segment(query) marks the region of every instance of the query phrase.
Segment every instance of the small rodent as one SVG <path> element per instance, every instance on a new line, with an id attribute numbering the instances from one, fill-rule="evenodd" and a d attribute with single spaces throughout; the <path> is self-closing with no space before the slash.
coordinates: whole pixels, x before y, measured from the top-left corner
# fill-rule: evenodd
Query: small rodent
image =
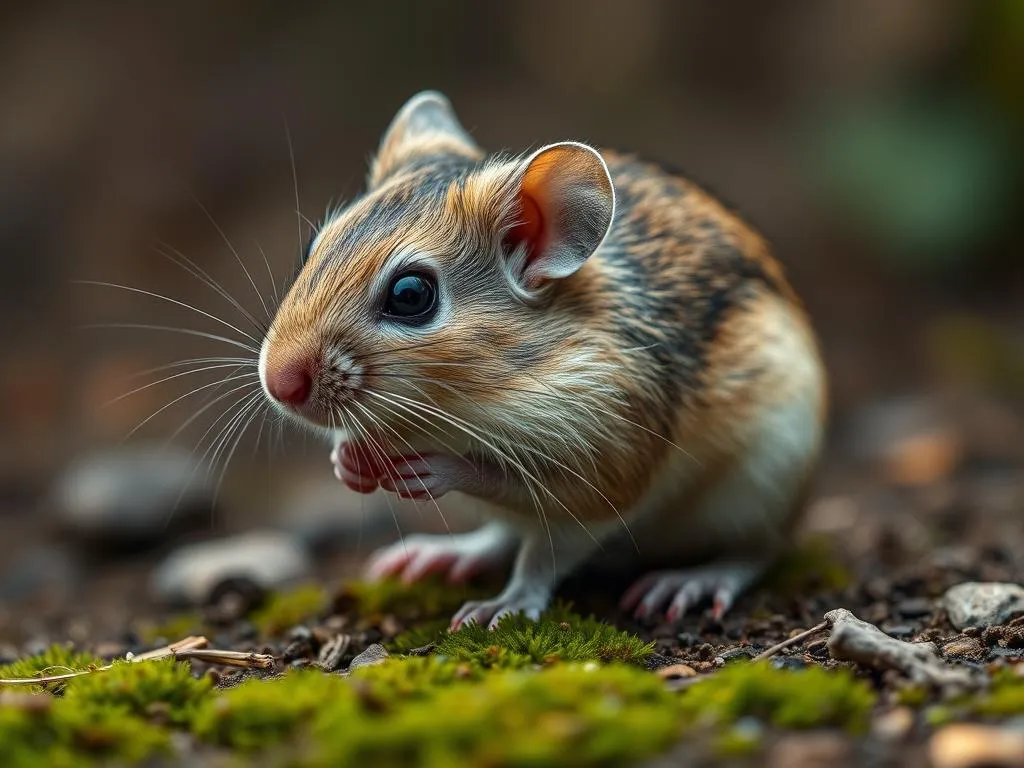
<path id="1" fill-rule="evenodd" d="M 259 370 L 266 393 L 280 409 L 332 436 L 335 473 L 352 489 L 430 500 L 456 490 L 489 502 L 493 518 L 473 533 L 411 536 L 372 555 L 367 574 L 373 579 L 396 574 L 409 581 L 440 572 L 455 581 L 514 563 L 506 588 L 494 599 L 467 603 L 451 620 L 454 628 L 469 620 L 492 625 L 511 611 L 538 617 L 561 579 L 591 558 L 661 564 L 627 590 L 621 605 L 642 618 L 662 612 L 671 622 L 705 599 L 719 618 L 785 546 L 821 448 L 827 383 L 812 329 L 797 297 L 759 234 L 697 185 L 652 163 L 567 140 L 521 155 L 486 155 L 464 130 L 445 96 L 428 90 L 411 97 L 390 124 L 372 163 L 365 193 L 324 220 L 263 341 Z"/>

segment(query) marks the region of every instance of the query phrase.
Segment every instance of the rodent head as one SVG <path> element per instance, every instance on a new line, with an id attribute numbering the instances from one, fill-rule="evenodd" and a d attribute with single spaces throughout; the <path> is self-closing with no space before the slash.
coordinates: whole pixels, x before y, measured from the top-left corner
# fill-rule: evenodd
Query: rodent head
<path id="1" fill-rule="evenodd" d="M 528 155 L 487 158 L 460 125 L 445 96 L 425 91 L 409 100 L 388 127 L 371 167 L 365 195 L 327 217 L 311 244 L 299 274 L 278 309 L 260 352 L 260 374 L 266 393 L 281 409 L 315 426 L 335 430 L 371 430 L 386 440 L 400 433 L 469 444 L 469 431 L 458 425 L 503 420 L 501 407 L 516 389 L 541 387 L 544 368 L 556 368 L 567 351 L 554 348 L 552 329 L 573 321 L 559 312 L 559 289 L 603 242 L 614 216 L 614 191 L 606 165 L 597 150 L 573 141 L 549 145 Z"/>

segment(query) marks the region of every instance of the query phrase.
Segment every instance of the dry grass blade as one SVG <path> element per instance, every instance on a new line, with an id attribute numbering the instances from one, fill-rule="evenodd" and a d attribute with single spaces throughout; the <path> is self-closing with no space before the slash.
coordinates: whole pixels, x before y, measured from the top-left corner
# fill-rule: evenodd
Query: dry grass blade
<path id="1" fill-rule="evenodd" d="M 136 663 L 160 660 L 170 658 L 178 660 L 193 659 L 213 664 L 254 669 L 267 669 L 274 665 L 274 656 L 252 652 L 247 652 L 207 649 L 208 639 L 202 636 L 190 636 L 171 644 L 136 655 L 129 654 L 125 657 L 125 661 Z M 25 678 L 0 678 L 0 686 L 41 685 L 63 681 L 86 675 L 108 671 L 113 668 L 114 664 L 100 666 L 58 674 Z"/>
<path id="2" fill-rule="evenodd" d="M 765 660 L 770 658 L 782 650 L 796 644 L 817 633 L 825 630 L 829 626 L 828 622 L 823 622 L 813 627 L 799 633 L 769 648 L 757 656 L 753 658 L 754 662 Z"/>
<path id="3" fill-rule="evenodd" d="M 194 659 L 208 663 L 236 667 L 252 669 L 267 669 L 273 667 L 275 659 L 272 655 L 253 652 L 244 652 L 212 649 L 206 650 L 196 649 L 178 652 L 174 654 L 176 659 Z"/>

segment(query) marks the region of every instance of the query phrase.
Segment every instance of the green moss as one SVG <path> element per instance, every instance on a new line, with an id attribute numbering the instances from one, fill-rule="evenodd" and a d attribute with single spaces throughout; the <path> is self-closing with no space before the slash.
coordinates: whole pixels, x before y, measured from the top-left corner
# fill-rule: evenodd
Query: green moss
<path id="1" fill-rule="evenodd" d="M 828 671 L 818 668 L 797 671 L 779 670 L 763 664 L 739 663 L 725 669 L 688 689 L 682 695 L 682 708 L 685 718 L 695 725 L 730 725 L 743 717 L 749 716 L 782 728 L 801 729 L 830 726 L 845 728 L 855 733 L 866 726 L 868 715 L 877 697 L 866 683 L 856 679 L 846 670 Z"/>
<path id="2" fill-rule="evenodd" d="M 493 671 L 474 683 L 463 682 L 437 688 L 432 695 L 405 703 L 384 719 L 378 714 L 363 714 L 365 726 L 352 721 L 344 709 L 328 709 L 321 713 L 311 728 L 315 748 L 305 765 L 312 766 L 360 765 L 393 766 L 499 765 L 504 766 L 582 766 L 615 765 L 635 761 L 667 749 L 679 731 L 675 700 L 657 677 L 629 666 L 560 665 L 543 671 Z"/>
<path id="3" fill-rule="evenodd" d="M 720 757 L 724 758 L 741 757 L 757 753 L 761 750 L 763 739 L 760 732 L 740 727 L 734 727 L 726 730 L 717 736 L 714 740 L 715 753 Z"/>
<path id="4" fill-rule="evenodd" d="M 414 657 L 405 659 L 394 659 L 386 663 L 360 668 L 353 672 L 350 679 L 357 684 L 362 695 L 374 695 L 381 704 L 390 704 L 396 699 L 422 698 L 431 695 L 434 688 L 459 683 L 480 681 L 484 674 L 481 667 L 467 663 L 453 663 L 447 659 L 435 657 Z"/>
<path id="5" fill-rule="evenodd" d="M 405 621 L 439 619 L 448 619 L 468 600 L 485 598 L 492 594 L 490 590 L 482 586 L 452 585 L 436 577 L 407 585 L 396 579 L 388 579 L 377 582 L 351 581 L 342 586 L 336 598 L 339 608 L 344 611 L 351 611 L 364 616 L 375 617 L 392 614 Z"/>
<path id="6" fill-rule="evenodd" d="M 592 617 L 582 618 L 564 606 L 558 605 L 544 614 L 539 622 L 517 615 L 505 617 L 493 631 L 484 626 L 472 624 L 450 633 L 442 629 L 432 634 L 421 631 L 413 631 L 397 637 L 393 644 L 397 648 L 406 650 L 434 642 L 436 654 L 463 662 L 471 662 L 486 667 L 501 667 L 512 668 L 563 661 L 591 661 L 639 663 L 653 651 L 653 643 L 646 643 L 634 635 L 619 630 Z"/>
<path id="7" fill-rule="evenodd" d="M 299 586 L 291 591 L 271 594 L 266 603 L 252 615 L 252 621 L 263 636 L 271 636 L 281 633 L 294 626 L 322 614 L 327 606 L 327 593 L 321 586 L 313 584 Z"/>
<path id="8" fill-rule="evenodd" d="M 157 717 L 175 725 L 186 725 L 191 722 L 199 705 L 212 692 L 212 684 L 209 678 L 197 678 L 192 675 L 189 665 L 168 659 L 149 662 L 118 662 L 108 671 L 78 678 L 70 682 L 64 700 L 83 708 L 121 706 L 140 716 Z"/>
<path id="9" fill-rule="evenodd" d="M 766 589 L 786 595 L 806 594 L 812 591 L 839 591 L 852 584 L 852 576 L 849 570 L 842 562 L 832 541 L 824 537 L 808 537 L 808 539 L 776 562 L 764 577 L 763 584 Z"/>
<path id="10" fill-rule="evenodd" d="M 91 654 L 76 651 L 72 646 L 55 644 L 42 653 L 24 658 L 0 667 L 0 679 L 27 678 L 62 674 L 89 669 L 106 664 L 103 660 Z M 19 690 L 40 691 L 45 688 L 54 691 L 62 690 L 66 684 L 66 681 L 27 688 L 19 685 Z"/>
<path id="11" fill-rule="evenodd" d="M 446 635 L 439 641 L 436 652 L 458 660 L 475 661 L 485 666 L 523 666 L 527 664 L 545 664 L 557 661 L 578 661 L 593 660 L 638 663 L 653 652 L 653 643 L 646 643 L 636 636 L 589 617 L 585 619 L 559 606 L 546 613 L 538 623 L 520 615 L 509 616 L 501 620 L 494 631 L 480 625 L 469 625 Z"/>
<path id="12" fill-rule="evenodd" d="M 925 705 L 929 701 L 930 693 L 927 687 L 919 685 L 907 685 L 897 690 L 895 699 L 898 704 L 914 708 L 919 708 Z"/>
<path id="13" fill-rule="evenodd" d="M 353 710 L 355 705 L 351 687 L 344 678 L 336 675 L 327 675 L 315 670 L 297 670 L 277 679 L 267 680 L 251 679 L 204 702 L 195 716 L 193 729 L 197 736 L 208 742 L 247 751 L 260 750 L 289 739 L 320 710 L 326 707 L 344 708 L 347 712 Z"/>
<path id="14" fill-rule="evenodd" d="M 386 646 L 390 653 L 404 654 L 416 649 L 420 649 L 431 644 L 435 644 L 447 634 L 450 621 L 450 617 L 420 622 L 415 626 L 393 638 Z"/>
<path id="15" fill-rule="evenodd" d="M 962 695 L 951 701 L 947 701 L 929 708 L 926 712 L 926 720 L 930 725 L 937 726 L 956 720 L 972 717 L 992 718 L 996 719 L 1011 717 L 1024 714 L 1024 678 L 1011 669 L 1001 669 L 993 675 L 990 689 L 981 693 Z"/>
<path id="16" fill-rule="evenodd" d="M 1010 670 L 1001 670 L 993 676 L 993 686 L 990 693 L 978 699 L 974 708 L 975 713 L 984 717 L 1008 717 L 1024 714 L 1024 676 Z"/>
<path id="17" fill-rule="evenodd" d="M 84 706 L 62 699 L 53 699 L 46 693 L 33 695 L 49 700 L 32 706 L 0 705 L 0 764 L 8 768 L 32 768 L 45 765 L 54 768 L 75 768 L 94 765 L 100 760 L 124 764 L 138 763 L 149 758 L 170 753 L 170 736 L 164 731 L 132 715 L 127 708 L 114 705 L 102 707 Z"/>
<path id="18" fill-rule="evenodd" d="M 306 766 L 370 765 L 425 766 L 460 764 L 497 765 L 608 765 L 653 754 L 667 747 L 679 731 L 678 701 L 657 677 L 634 667 L 566 664 L 539 671 L 496 670 L 486 673 L 478 667 L 435 658 L 392 659 L 380 665 L 363 668 L 346 677 L 305 670 L 290 672 L 278 680 L 246 682 L 205 703 L 195 724 L 195 732 L 207 742 L 265 754 L 285 744 L 304 745 L 291 763 Z"/>

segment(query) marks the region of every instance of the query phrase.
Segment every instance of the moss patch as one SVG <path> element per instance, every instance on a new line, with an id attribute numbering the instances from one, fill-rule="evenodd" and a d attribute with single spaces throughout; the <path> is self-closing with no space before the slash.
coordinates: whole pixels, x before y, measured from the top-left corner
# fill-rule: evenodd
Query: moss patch
<path id="1" fill-rule="evenodd" d="M 493 594 L 492 590 L 484 586 L 452 585 L 441 579 L 434 578 L 407 585 L 396 579 L 388 579 L 377 582 L 351 581 L 343 584 L 336 596 L 336 608 L 340 613 L 353 612 L 366 617 L 375 618 L 390 614 L 404 621 L 420 621 L 442 618 L 446 620 L 468 600 L 485 598 Z"/>
<path id="2" fill-rule="evenodd" d="M 104 665 L 105 661 L 91 654 L 77 651 L 71 645 L 52 645 L 42 653 L 18 660 L 8 665 L 0 666 L 0 678 L 8 679 L 15 678 L 28 678 L 62 674 L 85 670 Z M 59 691 L 65 687 L 65 681 L 26 688 L 20 685 L 17 690 L 38 692 L 44 689 Z"/>
<path id="3" fill-rule="evenodd" d="M 876 701 L 876 695 L 865 682 L 856 679 L 846 670 L 828 671 L 818 668 L 796 671 L 776 670 L 769 665 L 749 663 L 737 663 L 691 687 L 682 695 L 682 710 L 685 718 L 693 725 L 730 726 L 742 717 L 752 717 L 780 728 L 801 729 L 821 727 L 838 727 L 859 733 L 866 727 L 869 713 Z"/>
<path id="4" fill-rule="evenodd" d="M 149 662 L 118 662 L 108 671 L 75 679 L 68 688 L 63 700 L 84 708 L 124 707 L 136 715 L 159 719 L 175 725 L 188 725 L 192 720 L 199 705 L 213 689 L 209 678 L 195 678 L 188 665 L 168 659 Z"/>
<path id="5" fill-rule="evenodd" d="M 8 768 L 32 768 L 45 765 L 55 768 L 71 768 L 94 765 L 101 760 L 125 764 L 134 764 L 171 751 L 170 733 L 132 715 L 126 707 L 114 705 L 102 706 L 85 706 L 43 693 L 26 695 L 39 700 L 27 705 L 23 702 L 0 704 L 0 764 Z"/>
<path id="6" fill-rule="evenodd" d="M 348 678 L 298 670 L 273 681 L 249 681 L 208 702 L 196 723 L 196 733 L 210 742 L 247 750 L 267 750 L 285 742 L 309 744 L 299 764 L 307 766 L 363 765 L 607 765 L 652 755 L 668 747 L 680 730 L 677 701 L 657 677 L 633 667 L 567 664 L 540 671 L 495 670 L 485 675 L 479 667 L 431 658 L 393 659 L 381 665 L 358 670 Z"/>
<path id="7" fill-rule="evenodd" d="M 314 584 L 301 586 L 286 592 L 272 593 L 262 607 L 253 613 L 251 618 L 260 633 L 266 637 L 279 634 L 294 626 L 316 617 L 323 613 L 328 604 L 328 595 L 322 587 Z"/>
<path id="8" fill-rule="evenodd" d="M 1024 677 L 1013 670 L 1004 669 L 998 671 L 993 675 L 991 688 L 983 693 L 962 696 L 952 701 L 928 707 L 925 714 L 926 720 L 929 724 L 936 727 L 956 720 L 972 717 L 999 719 L 1024 715 Z"/>
<path id="9" fill-rule="evenodd" d="M 592 617 L 582 618 L 563 606 L 557 606 L 542 616 L 541 621 L 533 621 L 521 615 L 506 616 L 493 631 L 484 626 L 471 624 L 452 633 L 440 632 L 432 637 L 422 632 L 396 638 L 396 645 L 412 647 L 430 642 L 436 643 L 435 654 L 461 662 L 469 662 L 486 667 L 516 668 L 536 664 L 549 664 L 555 662 L 597 660 L 605 662 L 641 663 L 653 650 L 653 643 L 648 643 L 631 634 L 599 621 Z"/>

